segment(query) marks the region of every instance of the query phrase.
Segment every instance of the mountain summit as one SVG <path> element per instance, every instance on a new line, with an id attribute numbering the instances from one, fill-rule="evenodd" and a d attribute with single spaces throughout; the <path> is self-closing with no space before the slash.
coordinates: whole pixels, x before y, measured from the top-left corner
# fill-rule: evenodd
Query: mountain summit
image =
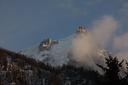
<path id="1" fill-rule="evenodd" d="M 58 40 L 53 40 L 50 38 L 44 39 L 40 44 L 29 48 L 22 51 L 21 50 L 21 54 L 23 54 L 33 58 L 44 62 L 53 66 L 61 66 L 65 64 L 70 64 L 78 66 L 80 65 L 84 66 L 91 67 L 96 70 L 98 70 L 98 68 L 95 63 L 100 64 L 104 64 L 104 57 L 106 57 L 111 54 L 111 53 L 105 50 L 98 47 L 98 46 L 92 38 L 88 32 L 89 31 L 86 31 L 84 27 L 79 27 L 76 29 L 76 33 L 66 38 Z M 75 65 L 74 63 L 75 61 Z"/>
<path id="2" fill-rule="evenodd" d="M 82 27 L 78 27 L 76 30 L 76 33 L 79 34 L 79 33 L 83 33 L 87 35 L 88 32 L 87 31 L 84 27 L 80 26 Z"/>

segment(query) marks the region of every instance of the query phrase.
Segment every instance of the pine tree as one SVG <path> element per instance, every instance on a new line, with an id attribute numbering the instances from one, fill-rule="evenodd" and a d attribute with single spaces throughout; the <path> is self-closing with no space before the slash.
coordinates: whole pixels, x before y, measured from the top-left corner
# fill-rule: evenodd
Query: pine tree
<path id="1" fill-rule="evenodd" d="M 128 84 L 128 62 L 126 60 L 126 67 L 127 71 L 125 72 L 126 76 L 122 79 L 123 82 Z"/>
<path id="2" fill-rule="evenodd" d="M 102 66 L 97 64 L 97 66 L 101 68 L 103 71 L 104 69 L 105 75 L 105 77 L 107 81 L 107 83 L 111 83 L 120 84 L 121 82 L 120 76 L 119 75 L 120 69 L 118 68 L 122 67 L 122 63 L 125 61 L 123 59 L 120 63 L 116 57 L 114 58 L 111 56 L 107 57 L 109 58 L 105 58 L 106 62 L 105 62 L 107 66 L 108 67 L 104 67 Z"/>

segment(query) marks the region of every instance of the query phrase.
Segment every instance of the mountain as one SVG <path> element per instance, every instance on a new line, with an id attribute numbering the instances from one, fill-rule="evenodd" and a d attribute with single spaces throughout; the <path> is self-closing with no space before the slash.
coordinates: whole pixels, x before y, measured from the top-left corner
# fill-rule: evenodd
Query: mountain
<path id="1" fill-rule="evenodd" d="M 114 85 L 128 85 L 128 71 L 122 70 L 122 68 L 124 68 L 123 64 L 124 60 L 123 59 L 120 63 L 116 57 L 114 59 L 110 52 L 105 50 L 98 45 L 98 44 L 88 31 L 86 31 L 84 27 L 79 27 L 76 31 L 76 33 L 66 38 L 58 40 L 53 40 L 49 38 L 48 39 L 44 39 L 40 44 L 27 49 L 17 53 L 0 47 L 0 85 L 112 85 L 114 82 Z M 122 72 L 126 75 L 122 76 L 120 75 L 120 72 Z M 126 60 L 126 66 L 125 66 L 128 70 L 128 64 Z M 104 72 L 103 74 L 101 73 Z"/>
<path id="2" fill-rule="evenodd" d="M 92 70 L 87 70 L 82 67 L 77 68 L 77 67 L 69 65 L 64 65 L 61 67 L 56 67 L 56 68 L 51 66 L 47 64 L 47 65 L 40 61 L 38 61 L 32 58 L 26 56 L 19 53 L 14 52 L 3 48 L 0 48 L 0 85 L 97 85 L 95 81 L 97 77 L 99 81 L 101 78 L 99 74 L 96 71 Z"/>
<path id="3" fill-rule="evenodd" d="M 71 65 L 67 64 L 60 67 L 52 67 L 51 65 L 45 64 L 42 62 L 26 56 L 16 52 L 10 51 L 6 49 L 0 48 L 0 85 L 111 85 L 114 83 L 114 85 L 128 85 L 127 77 L 128 75 L 127 75 L 124 77 L 122 77 L 118 75 L 119 71 L 119 67 L 122 67 L 122 64 L 124 60 L 122 62 L 118 62 L 118 60 L 119 59 L 110 57 L 106 59 L 107 68 L 100 65 L 97 65 L 105 71 L 105 74 L 102 75 L 97 72 L 97 71 L 84 68 L 85 67 L 78 67 Z M 117 82 L 113 82 L 113 77 L 114 77 L 114 80 L 119 77 L 119 81 Z M 106 76 L 106 75 L 110 77 L 109 78 L 107 77 Z M 109 67 L 111 68 L 113 69 L 109 69 Z M 127 73 L 126 71 L 123 72 Z M 115 73 L 118 74 L 116 75 L 115 74 Z M 115 76 L 113 76 L 113 74 L 115 75 Z M 111 79 L 112 79 L 112 80 L 108 80 Z"/>
<path id="4" fill-rule="evenodd" d="M 53 66 L 61 66 L 65 64 L 68 64 L 77 66 L 81 66 L 91 67 L 91 68 L 99 71 L 99 68 L 95 65 L 97 64 L 95 63 L 104 65 L 104 58 L 111 54 L 110 52 L 105 50 L 98 45 L 93 38 L 89 32 L 83 27 L 80 27 L 76 29 L 76 33 L 66 38 L 58 40 L 53 40 L 50 38 L 45 39 L 39 44 L 35 46 L 33 46 L 22 51 L 20 53 L 28 56 L 38 60 L 42 61 L 47 64 L 49 64 Z"/>

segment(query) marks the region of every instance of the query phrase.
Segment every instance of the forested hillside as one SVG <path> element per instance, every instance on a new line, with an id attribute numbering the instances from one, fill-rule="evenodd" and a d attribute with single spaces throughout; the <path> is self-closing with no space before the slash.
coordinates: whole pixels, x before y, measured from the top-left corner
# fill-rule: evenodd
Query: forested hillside
<path id="1" fill-rule="evenodd" d="M 60 67 L 53 67 L 47 64 L 47 65 L 40 61 L 26 56 L 19 53 L 13 52 L 6 49 L 0 48 L 0 85 L 108 85 L 112 84 L 121 85 L 127 85 L 128 73 L 128 72 L 124 72 L 126 73 L 126 77 L 122 77 L 119 75 L 120 69 L 118 68 L 122 67 L 122 63 L 125 61 L 123 59 L 122 62 L 119 62 L 117 58 L 112 58 L 111 56 L 108 58 L 106 58 L 106 63 L 107 67 L 102 67 L 104 66 L 96 64 L 99 68 L 103 69 L 104 73 L 103 75 L 100 74 L 96 71 L 90 69 L 86 69 L 83 67 L 77 67 L 69 65 L 64 65 Z M 126 64 L 127 65 L 128 65 L 127 61 Z"/>

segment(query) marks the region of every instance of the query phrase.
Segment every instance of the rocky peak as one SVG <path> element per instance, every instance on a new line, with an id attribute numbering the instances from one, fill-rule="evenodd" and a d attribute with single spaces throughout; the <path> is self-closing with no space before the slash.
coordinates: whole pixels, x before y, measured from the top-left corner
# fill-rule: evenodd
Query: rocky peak
<path id="1" fill-rule="evenodd" d="M 77 28 L 76 31 L 77 34 L 83 33 L 87 35 L 88 31 L 87 33 L 87 29 L 86 31 L 85 28 L 81 26 Z"/>
<path id="2" fill-rule="evenodd" d="M 40 43 L 38 48 L 40 51 L 45 50 L 49 50 L 50 47 L 54 44 L 58 44 L 58 41 L 54 41 L 50 38 L 46 38 L 48 39 L 45 39 Z"/>
<path id="3" fill-rule="evenodd" d="M 38 48 L 40 49 L 38 50 L 42 50 L 41 51 L 45 49 L 46 48 L 50 47 L 52 43 L 52 39 L 50 38 L 46 38 L 48 39 L 45 39 L 40 43 Z"/>

